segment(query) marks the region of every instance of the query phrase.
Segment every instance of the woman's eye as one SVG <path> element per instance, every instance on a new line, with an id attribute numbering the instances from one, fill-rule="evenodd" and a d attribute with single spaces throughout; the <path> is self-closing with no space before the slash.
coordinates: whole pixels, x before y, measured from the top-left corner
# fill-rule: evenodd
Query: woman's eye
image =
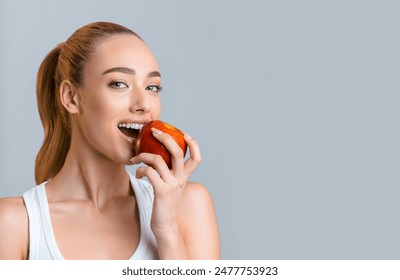
<path id="1" fill-rule="evenodd" d="M 117 89 L 128 88 L 127 84 L 125 82 L 121 81 L 113 81 L 108 85 L 112 88 Z"/>
<path id="2" fill-rule="evenodd" d="M 162 88 L 161 86 L 153 85 L 150 86 L 149 87 L 148 85 L 147 90 L 151 90 L 150 91 L 158 93 L 161 92 Z"/>

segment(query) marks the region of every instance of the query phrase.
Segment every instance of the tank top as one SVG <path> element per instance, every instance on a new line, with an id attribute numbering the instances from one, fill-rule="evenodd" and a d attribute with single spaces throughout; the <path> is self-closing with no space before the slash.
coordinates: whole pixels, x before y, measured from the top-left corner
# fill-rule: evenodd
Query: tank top
<path id="1" fill-rule="evenodd" d="M 24 202 L 27 210 L 29 222 L 29 260 L 62 260 L 64 259 L 57 245 L 51 222 L 48 202 L 45 187 L 45 182 L 23 193 Z M 140 230 L 140 238 L 138 246 L 129 259 L 132 260 L 145 260 L 158 259 L 158 252 L 154 235 L 151 230 L 150 223 L 152 209 L 154 198 L 152 187 L 146 180 L 139 180 L 129 173 L 131 185 L 135 194 L 136 199 L 139 212 Z"/>

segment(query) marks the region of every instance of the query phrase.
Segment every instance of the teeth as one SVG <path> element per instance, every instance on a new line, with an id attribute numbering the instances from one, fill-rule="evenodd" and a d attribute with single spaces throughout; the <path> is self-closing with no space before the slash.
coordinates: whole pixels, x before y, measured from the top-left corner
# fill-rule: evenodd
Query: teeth
<path id="1" fill-rule="evenodd" d="M 134 125 L 133 123 L 133 128 L 139 130 L 143 127 L 143 124 L 141 124 L 135 123 Z M 132 124 L 131 127 L 132 129 Z"/>
<path id="2" fill-rule="evenodd" d="M 131 129 L 141 130 L 144 125 L 143 124 L 135 123 L 122 123 L 117 125 L 119 126 L 117 127 L 123 127 Z"/>

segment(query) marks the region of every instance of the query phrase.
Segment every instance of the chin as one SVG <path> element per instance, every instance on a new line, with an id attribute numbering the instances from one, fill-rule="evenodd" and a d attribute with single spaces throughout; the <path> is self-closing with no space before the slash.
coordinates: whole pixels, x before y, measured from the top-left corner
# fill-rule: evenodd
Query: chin
<path id="1" fill-rule="evenodd" d="M 123 163 L 125 165 L 133 165 L 133 163 L 131 161 L 132 158 L 136 156 L 135 155 L 134 153 L 129 153 L 127 158 L 127 154 L 124 155 L 119 162 Z"/>
<path id="2" fill-rule="evenodd" d="M 126 148 L 124 149 L 120 149 L 111 154 L 111 153 L 107 155 L 108 159 L 116 164 L 125 165 L 132 165 L 132 162 L 130 161 L 135 155 L 134 151 L 130 150 L 127 150 Z"/>

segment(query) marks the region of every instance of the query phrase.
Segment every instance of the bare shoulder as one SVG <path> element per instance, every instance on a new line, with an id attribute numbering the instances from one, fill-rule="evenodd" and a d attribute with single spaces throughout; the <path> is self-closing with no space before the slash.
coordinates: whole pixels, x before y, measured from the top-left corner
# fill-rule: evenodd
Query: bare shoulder
<path id="1" fill-rule="evenodd" d="M 10 198 L 0 198 L 0 259 L 21 259 L 26 258 L 27 254 L 28 234 L 28 218 L 25 206 L 22 197 L 14 197 Z"/>
<path id="2" fill-rule="evenodd" d="M 214 215 L 215 210 L 213 200 L 211 195 L 207 188 L 203 185 L 199 183 L 195 182 L 187 182 L 183 195 L 181 205 L 182 209 L 181 213 L 185 213 L 189 215 Z"/>
<path id="3" fill-rule="evenodd" d="M 218 227 L 216 215 L 213 200 L 210 193 L 206 187 L 199 183 L 192 182 L 188 182 L 185 188 L 181 202 L 179 211 L 180 215 L 180 225 L 186 246 L 191 259 L 220 259 L 220 245 Z M 207 243 L 207 247 L 203 245 Z"/>
<path id="4" fill-rule="evenodd" d="M 200 206 L 204 204 L 207 204 L 212 203 L 212 199 L 211 195 L 208 190 L 205 186 L 199 183 L 195 182 L 188 182 L 185 187 L 184 193 L 183 196 L 184 203 L 188 203 L 188 205 Z"/>
<path id="5" fill-rule="evenodd" d="M 8 225 L 16 224 L 20 224 L 21 219 L 27 219 L 26 209 L 22 197 L 8 197 L 6 198 L 0 198 L 0 223 L 5 223 Z"/>

